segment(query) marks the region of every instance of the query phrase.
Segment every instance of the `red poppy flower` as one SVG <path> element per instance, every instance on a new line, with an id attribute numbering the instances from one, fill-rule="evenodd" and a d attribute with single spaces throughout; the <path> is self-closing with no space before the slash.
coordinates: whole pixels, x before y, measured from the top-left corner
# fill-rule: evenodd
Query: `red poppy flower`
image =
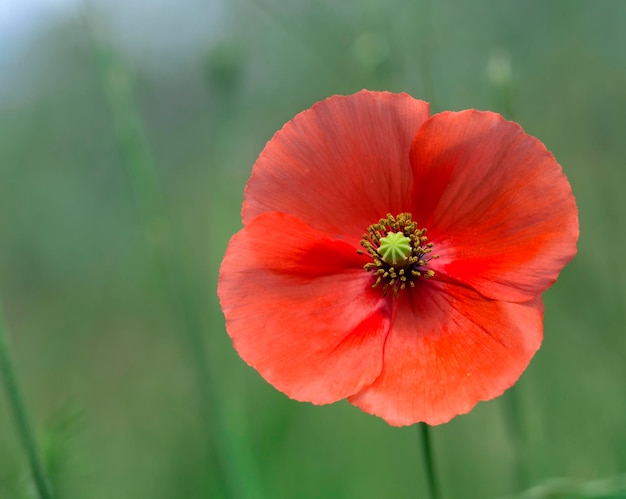
<path id="1" fill-rule="evenodd" d="M 242 214 L 244 228 L 231 239 L 220 270 L 218 292 L 226 320 L 226 328 L 239 355 L 280 391 L 297 400 L 325 404 L 344 399 L 396 426 L 421 421 L 436 425 L 468 411 L 479 401 L 493 399 L 515 383 L 542 342 L 543 292 L 555 281 L 561 269 L 574 256 L 579 229 L 576 205 L 568 182 L 556 160 L 542 143 L 496 113 L 470 110 L 429 115 L 429 105 L 404 94 L 363 91 L 350 96 L 335 96 L 314 105 L 286 124 L 268 143 L 255 164 L 245 192 Z"/>

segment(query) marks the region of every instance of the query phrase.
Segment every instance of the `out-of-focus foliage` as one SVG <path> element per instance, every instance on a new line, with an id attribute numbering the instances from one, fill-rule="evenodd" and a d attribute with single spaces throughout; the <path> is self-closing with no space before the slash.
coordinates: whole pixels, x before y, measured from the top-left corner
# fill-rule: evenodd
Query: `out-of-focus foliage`
<path id="1" fill-rule="evenodd" d="M 546 296 L 545 343 L 516 387 L 524 423 L 527 488 L 560 476 L 570 483 L 599 483 L 626 471 L 626 361 L 626 258 L 625 154 L 626 116 L 626 2 L 480 0 L 476 2 L 379 0 L 360 2 L 249 0 L 218 3 L 183 0 L 179 2 L 96 2 L 43 22 L 28 36 L 4 34 L 0 48 L 0 288 L 19 371 L 54 486 L 60 497 L 101 498 L 216 498 L 226 494 L 211 436 L 202 418 L 198 383 L 186 343 L 161 282 L 154 250 L 164 243 L 182 250 L 188 290 L 199 304 L 210 371 L 225 439 L 234 453 L 227 459 L 234 469 L 252 463 L 259 478 L 258 497 L 416 497 L 425 489 L 417 429 L 395 429 L 344 402 L 322 408 L 293 402 L 267 384 L 235 354 L 226 335 L 215 292 L 219 263 L 229 237 L 240 228 L 239 211 L 244 185 L 257 154 L 273 133 L 295 114 L 328 95 L 367 88 L 403 91 L 432 102 L 433 110 L 474 108 L 498 110 L 541 139 L 563 165 L 579 203 L 581 226 L 579 254 Z M 509 496 L 520 490 L 516 482 L 514 450 L 504 422 L 502 400 L 480 404 L 474 411 L 432 431 L 444 496 L 470 498 Z M 126 70 L 132 103 L 164 194 L 171 225 L 140 217 L 125 165 L 128 153 L 118 139 L 94 32 Z M 0 403 L 0 498 L 32 497 L 32 487 L 5 403 Z M 601 495 L 581 497 L 625 497 L 624 491 Z M 548 497 L 580 497 L 557 492 Z M 251 480 L 250 470 L 237 480 Z"/>

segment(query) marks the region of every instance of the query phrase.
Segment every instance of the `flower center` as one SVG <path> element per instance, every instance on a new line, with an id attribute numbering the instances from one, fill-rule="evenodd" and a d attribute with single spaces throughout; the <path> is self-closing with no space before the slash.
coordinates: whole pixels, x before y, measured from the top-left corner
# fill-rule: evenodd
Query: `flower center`
<path id="1" fill-rule="evenodd" d="M 364 265 L 364 269 L 369 272 L 373 272 L 376 278 L 373 288 L 382 285 L 384 297 L 391 288 L 395 297 L 408 285 L 415 288 L 415 282 L 419 277 L 430 278 L 435 275 L 434 271 L 426 268 L 431 259 L 438 258 L 438 255 L 431 255 L 433 244 L 427 242 L 426 229 L 419 229 L 416 222 L 412 222 L 410 213 L 401 213 L 395 217 L 390 214 L 368 227 L 368 231 L 361 240 L 361 244 L 374 261 Z M 359 250 L 362 255 L 366 251 Z"/>

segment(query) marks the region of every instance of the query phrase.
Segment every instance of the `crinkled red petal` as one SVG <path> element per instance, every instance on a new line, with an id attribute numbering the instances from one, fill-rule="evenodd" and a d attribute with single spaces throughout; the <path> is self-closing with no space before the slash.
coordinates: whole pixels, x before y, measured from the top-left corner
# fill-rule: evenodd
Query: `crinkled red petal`
<path id="1" fill-rule="evenodd" d="M 279 213 L 266 213 L 251 221 L 231 239 L 220 270 L 218 292 L 226 320 L 226 328 L 238 353 L 270 383 L 294 399 L 320 404 L 334 402 L 355 393 L 373 381 L 381 372 L 384 340 L 389 328 L 388 302 L 382 299 L 379 290 L 371 288 L 371 277 L 363 269 L 366 258 L 356 253 L 356 249 L 343 241 L 331 238 L 313 229 L 295 217 Z"/>
<path id="2" fill-rule="evenodd" d="M 541 344 L 543 307 L 540 296 L 526 303 L 511 303 L 487 300 L 472 290 L 458 286 L 430 281 L 428 285 L 420 286 L 398 298 L 394 322 L 385 344 L 383 371 L 380 378 L 348 400 L 365 411 L 382 417 L 390 424 L 399 426 L 422 422 L 434 425 L 446 422 L 455 416 L 469 412 L 477 402 L 494 398 L 515 383 Z"/>
<path id="3" fill-rule="evenodd" d="M 408 154 L 412 140 L 420 126 L 429 116 L 429 103 L 415 100 L 410 95 L 365 91 L 349 96 L 334 96 L 316 104 L 287 123 L 268 143 L 255 164 L 246 188 L 242 214 L 245 225 L 262 213 L 276 211 L 292 214 L 312 227 L 327 233 L 340 235 L 346 240 L 356 245 L 368 226 L 389 213 L 395 214 L 407 211 L 411 205 L 412 173 Z"/>
<path id="4" fill-rule="evenodd" d="M 422 126 L 416 135 L 411 148 L 411 159 L 415 181 L 414 192 L 413 218 L 428 229 L 429 239 L 436 245 L 433 251 L 442 257 L 432 263 L 433 269 L 474 288 L 486 297 L 520 302 L 529 300 L 547 289 L 556 279 L 561 269 L 575 254 L 579 230 L 577 209 L 570 186 L 558 163 L 541 142 L 523 132 L 520 126 L 494 113 L 471 110 L 459 112 L 445 112 L 435 115 Z"/>

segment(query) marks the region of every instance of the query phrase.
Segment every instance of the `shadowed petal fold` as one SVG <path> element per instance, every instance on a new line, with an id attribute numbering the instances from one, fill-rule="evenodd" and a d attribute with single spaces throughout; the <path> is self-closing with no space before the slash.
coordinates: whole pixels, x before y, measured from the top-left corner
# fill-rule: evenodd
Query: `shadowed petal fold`
<path id="1" fill-rule="evenodd" d="M 432 425 L 444 423 L 457 415 L 469 412 L 478 401 L 492 399 L 514 384 L 526 367 L 542 341 L 542 328 L 543 306 L 540 296 L 526 303 L 510 303 L 488 300 L 469 289 L 437 282 L 422 287 L 415 293 L 402 295 L 396 305 L 393 327 L 386 339 L 382 375 L 371 385 L 349 398 L 350 402 L 367 412 L 380 416 L 393 425 L 407 425 L 422 421 Z"/>
<path id="2" fill-rule="evenodd" d="M 396 214 L 407 210 L 410 205 L 412 178 L 408 152 L 415 133 L 429 115 L 429 103 L 416 100 L 406 94 L 362 91 L 350 96 L 335 96 L 318 103 L 298 115 L 284 126 L 268 143 L 255 164 L 246 188 L 242 216 L 245 225 L 262 212 L 278 211 L 292 214 L 317 230 L 339 235 L 347 241 L 358 242 L 367 226 L 389 212 Z"/>
<path id="3" fill-rule="evenodd" d="M 540 141 L 524 133 L 520 126 L 494 113 L 470 110 L 459 112 L 443 112 L 432 117 L 421 127 L 412 144 L 411 159 L 415 181 L 413 214 L 415 219 L 428 228 L 429 236 L 441 258 L 433 264 L 433 269 L 474 288 L 486 297 L 520 302 L 529 300 L 547 289 L 556 279 L 561 269 L 574 256 L 579 231 L 577 210 L 570 186 L 559 164 Z"/>
<path id="4" fill-rule="evenodd" d="M 384 340 L 389 327 L 388 302 L 382 299 L 379 291 L 371 289 L 371 277 L 363 271 L 364 257 L 356 253 L 356 249 L 343 241 L 333 239 L 313 229 L 293 216 L 279 213 L 266 213 L 251 221 L 231 239 L 220 271 L 218 292 L 226 320 L 227 330 L 239 355 L 269 382 L 292 398 L 319 404 L 334 402 L 355 393 L 373 381 L 380 374 Z"/>

